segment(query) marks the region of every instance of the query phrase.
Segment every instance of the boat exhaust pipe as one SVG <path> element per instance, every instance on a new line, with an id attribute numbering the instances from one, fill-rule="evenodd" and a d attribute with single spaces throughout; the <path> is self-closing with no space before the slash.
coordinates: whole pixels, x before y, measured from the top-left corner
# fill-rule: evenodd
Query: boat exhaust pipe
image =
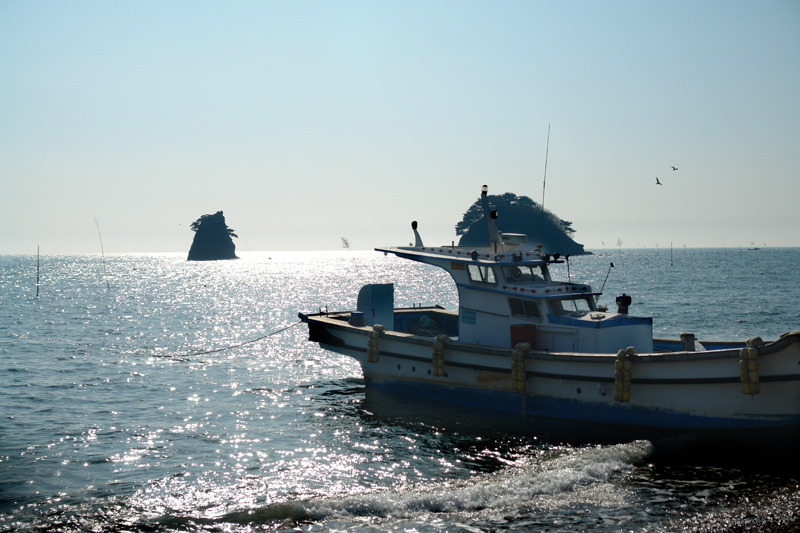
<path id="1" fill-rule="evenodd" d="M 681 333 L 680 336 L 681 342 L 683 346 L 683 351 L 696 351 L 695 343 L 696 339 L 694 334 L 690 333 Z"/>
<path id="2" fill-rule="evenodd" d="M 631 297 L 624 293 L 616 298 L 616 303 L 618 306 L 618 313 L 623 314 L 628 314 L 628 309 L 632 301 Z"/>
<path id="3" fill-rule="evenodd" d="M 414 233 L 415 238 L 415 242 L 414 247 L 420 248 L 424 246 L 421 237 L 418 232 L 417 229 L 418 225 L 417 221 L 412 221 L 412 229 Z"/>

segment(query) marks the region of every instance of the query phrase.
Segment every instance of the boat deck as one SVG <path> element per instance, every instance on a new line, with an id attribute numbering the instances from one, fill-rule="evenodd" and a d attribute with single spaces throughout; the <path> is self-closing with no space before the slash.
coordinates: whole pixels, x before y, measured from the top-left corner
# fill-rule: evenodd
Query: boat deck
<path id="1" fill-rule="evenodd" d="M 458 323 L 459 317 L 456 311 L 447 310 L 440 306 L 427 307 L 399 308 L 394 309 L 394 323 L 390 329 L 396 332 L 431 338 L 441 334 L 446 334 L 453 340 L 458 340 Z M 681 339 L 653 338 L 653 348 L 655 353 L 681 352 L 686 350 Z M 697 339 L 707 351 L 738 349 L 746 346 L 745 341 L 718 341 Z M 351 315 L 351 311 L 327 313 L 328 318 L 349 322 Z"/>
<path id="2" fill-rule="evenodd" d="M 446 334 L 453 339 L 458 339 L 458 313 L 454 311 L 449 311 L 437 306 L 438 307 L 423 307 L 407 309 L 395 309 L 393 330 L 398 332 L 409 333 L 419 336 L 435 337 L 441 334 Z"/>
<path id="3" fill-rule="evenodd" d="M 681 340 L 677 339 L 653 338 L 653 344 L 654 352 L 676 352 L 685 350 L 684 346 Z M 713 341 L 698 339 L 698 341 L 707 351 L 716 350 L 740 349 L 746 347 L 746 341 Z"/>

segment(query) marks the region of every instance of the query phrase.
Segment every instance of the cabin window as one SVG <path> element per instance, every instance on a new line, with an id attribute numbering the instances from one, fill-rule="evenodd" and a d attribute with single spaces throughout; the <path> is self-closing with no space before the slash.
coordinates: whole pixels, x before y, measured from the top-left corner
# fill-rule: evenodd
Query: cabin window
<path id="1" fill-rule="evenodd" d="M 582 298 L 551 300 L 548 302 L 552 314 L 557 316 L 574 315 L 583 315 L 596 309 L 591 297 L 587 297 Z"/>
<path id="2" fill-rule="evenodd" d="M 524 266 L 512 265 L 503 267 L 503 275 L 507 282 L 541 282 L 545 281 L 543 266 Z"/>
<path id="3" fill-rule="evenodd" d="M 496 284 L 496 279 L 493 267 L 472 264 L 468 264 L 468 273 L 471 281 L 479 283 Z"/>
<path id="4" fill-rule="evenodd" d="M 512 315 L 537 320 L 541 320 L 541 313 L 537 302 L 527 299 L 509 298 L 509 302 Z"/>

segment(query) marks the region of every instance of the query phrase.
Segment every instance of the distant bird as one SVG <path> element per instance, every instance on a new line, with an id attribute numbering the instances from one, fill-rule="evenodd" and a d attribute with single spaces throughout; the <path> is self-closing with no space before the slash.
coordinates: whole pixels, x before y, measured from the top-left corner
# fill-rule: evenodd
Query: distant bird
<path id="1" fill-rule="evenodd" d="M 656 184 L 658 185 L 662 185 L 658 178 L 656 176 L 655 180 L 656 178 Z"/>
<path id="2" fill-rule="evenodd" d="M 672 171 L 677 171 L 678 169 L 677 167 L 673 166 L 670 167 L 674 170 Z"/>

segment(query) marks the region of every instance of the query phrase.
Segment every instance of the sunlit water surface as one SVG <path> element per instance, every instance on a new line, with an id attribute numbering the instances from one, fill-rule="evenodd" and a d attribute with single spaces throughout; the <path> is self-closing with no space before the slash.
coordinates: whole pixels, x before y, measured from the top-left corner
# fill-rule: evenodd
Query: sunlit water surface
<path id="1" fill-rule="evenodd" d="M 743 450 L 741 462 L 717 465 L 691 457 L 665 462 L 653 457 L 647 441 L 608 446 L 572 446 L 502 431 L 458 417 L 430 423 L 417 412 L 378 412 L 366 396 L 359 365 L 307 341 L 307 329 L 298 323 L 297 312 L 352 309 L 361 284 L 394 282 L 397 306 L 440 304 L 452 310 L 458 304 L 453 283 L 443 271 L 373 252 L 319 253 L 243 253 L 239 261 L 189 263 L 184 254 L 43 256 L 38 298 L 35 256 L 0 256 L 0 531 L 506 531 L 796 531 L 800 526 L 800 478 L 794 457 L 764 465 Z M 623 292 L 633 296 L 632 315 L 654 316 L 654 334 L 670 338 L 691 331 L 701 339 L 742 340 L 759 334 L 767 340 L 800 328 L 799 249 L 735 250 L 680 250 L 599 251 L 555 268 L 556 276 L 605 286 L 604 304 Z"/>

